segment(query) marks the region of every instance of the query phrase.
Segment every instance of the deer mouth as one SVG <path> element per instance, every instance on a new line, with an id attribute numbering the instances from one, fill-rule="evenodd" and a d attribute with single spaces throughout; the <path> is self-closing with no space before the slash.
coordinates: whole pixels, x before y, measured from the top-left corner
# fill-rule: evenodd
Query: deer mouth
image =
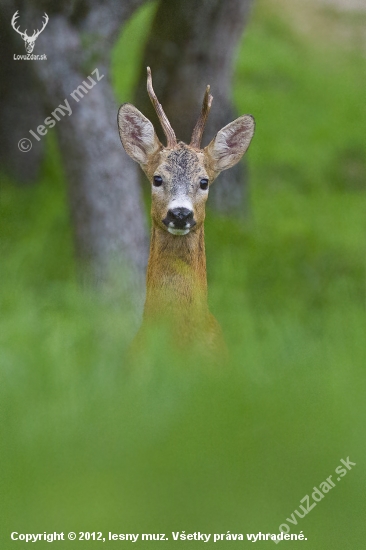
<path id="1" fill-rule="evenodd" d="M 165 219 L 163 222 L 166 227 L 168 232 L 173 235 L 184 236 L 182 235 L 187 235 L 196 224 L 197 223 L 193 220 L 188 221 L 190 222 L 180 223 L 179 223 L 171 221 Z"/>
<path id="2" fill-rule="evenodd" d="M 174 235 L 177 235 L 182 236 L 187 234 L 190 232 L 190 228 L 184 229 L 179 229 L 171 227 L 168 227 L 168 232 Z"/>

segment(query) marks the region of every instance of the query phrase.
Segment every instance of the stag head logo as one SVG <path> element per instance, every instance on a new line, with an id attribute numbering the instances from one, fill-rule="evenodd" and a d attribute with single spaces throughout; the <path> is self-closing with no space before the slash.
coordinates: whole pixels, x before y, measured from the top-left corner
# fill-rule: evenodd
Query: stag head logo
<path id="1" fill-rule="evenodd" d="M 19 15 L 19 11 L 16 11 L 12 19 L 11 24 L 14 30 L 20 34 L 22 38 L 25 42 L 25 48 L 27 53 L 32 53 L 34 48 L 35 42 L 39 35 L 45 28 L 49 20 L 48 16 L 45 12 L 44 16 L 43 27 L 39 30 L 34 30 L 33 35 L 29 36 L 27 34 L 27 29 L 23 32 L 20 31 L 19 27 L 16 26 Z"/>

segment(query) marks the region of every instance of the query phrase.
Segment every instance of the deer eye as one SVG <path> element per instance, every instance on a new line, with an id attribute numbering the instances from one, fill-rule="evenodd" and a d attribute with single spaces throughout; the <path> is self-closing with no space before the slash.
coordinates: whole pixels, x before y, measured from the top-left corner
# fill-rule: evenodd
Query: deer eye
<path id="1" fill-rule="evenodd" d="M 163 181 L 161 176 L 156 175 L 156 176 L 153 177 L 153 185 L 157 187 L 161 186 Z"/>
<path id="2" fill-rule="evenodd" d="M 203 190 L 207 190 L 208 188 L 208 183 L 209 183 L 207 178 L 202 178 L 200 181 L 200 188 Z"/>

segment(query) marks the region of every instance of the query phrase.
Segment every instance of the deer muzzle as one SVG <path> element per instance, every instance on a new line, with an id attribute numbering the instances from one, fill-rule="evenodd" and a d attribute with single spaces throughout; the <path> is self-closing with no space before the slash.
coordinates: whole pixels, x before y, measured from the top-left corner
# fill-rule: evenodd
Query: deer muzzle
<path id="1" fill-rule="evenodd" d="M 164 225 L 167 227 L 169 232 L 175 235 L 184 235 L 188 233 L 196 224 L 193 211 L 187 208 L 183 207 L 177 207 L 168 210 L 166 218 L 163 221 Z"/>

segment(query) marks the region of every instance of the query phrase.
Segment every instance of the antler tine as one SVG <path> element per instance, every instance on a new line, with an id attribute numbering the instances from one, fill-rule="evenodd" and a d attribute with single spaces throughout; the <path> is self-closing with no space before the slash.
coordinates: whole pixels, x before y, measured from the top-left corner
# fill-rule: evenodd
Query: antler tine
<path id="1" fill-rule="evenodd" d="M 151 71 L 150 67 L 147 67 L 147 90 L 151 101 L 153 105 L 158 117 L 165 135 L 167 139 L 167 147 L 172 148 L 177 144 L 177 140 L 173 129 L 161 105 L 158 100 L 156 95 L 153 89 L 152 82 L 152 78 Z"/>
<path id="2" fill-rule="evenodd" d="M 11 24 L 14 29 L 17 30 L 15 27 L 15 25 L 16 21 L 19 16 L 19 10 L 17 10 L 14 14 L 11 21 Z"/>
<path id="3" fill-rule="evenodd" d="M 208 85 L 203 100 L 201 112 L 193 131 L 191 139 L 190 146 L 199 149 L 208 115 L 213 101 L 213 97 L 210 93 L 210 85 Z"/>
<path id="4" fill-rule="evenodd" d="M 45 12 L 43 16 L 45 19 L 42 26 L 41 30 L 34 31 L 34 35 L 35 34 L 37 38 L 42 31 L 43 31 L 47 24 L 49 20 L 49 18 L 47 14 Z"/>
<path id="5" fill-rule="evenodd" d="M 26 36 L 26 30 L 23 34 L 19 29 L 19 26 L 18 28 L 14 25 L 16 25 L 16 20 L 18 19 L 19 15 L 19 10 L 17 10 L 14 14 L 11 21 L 11 24 L 15 31 L 19 33 L 22 36 Z"/>

